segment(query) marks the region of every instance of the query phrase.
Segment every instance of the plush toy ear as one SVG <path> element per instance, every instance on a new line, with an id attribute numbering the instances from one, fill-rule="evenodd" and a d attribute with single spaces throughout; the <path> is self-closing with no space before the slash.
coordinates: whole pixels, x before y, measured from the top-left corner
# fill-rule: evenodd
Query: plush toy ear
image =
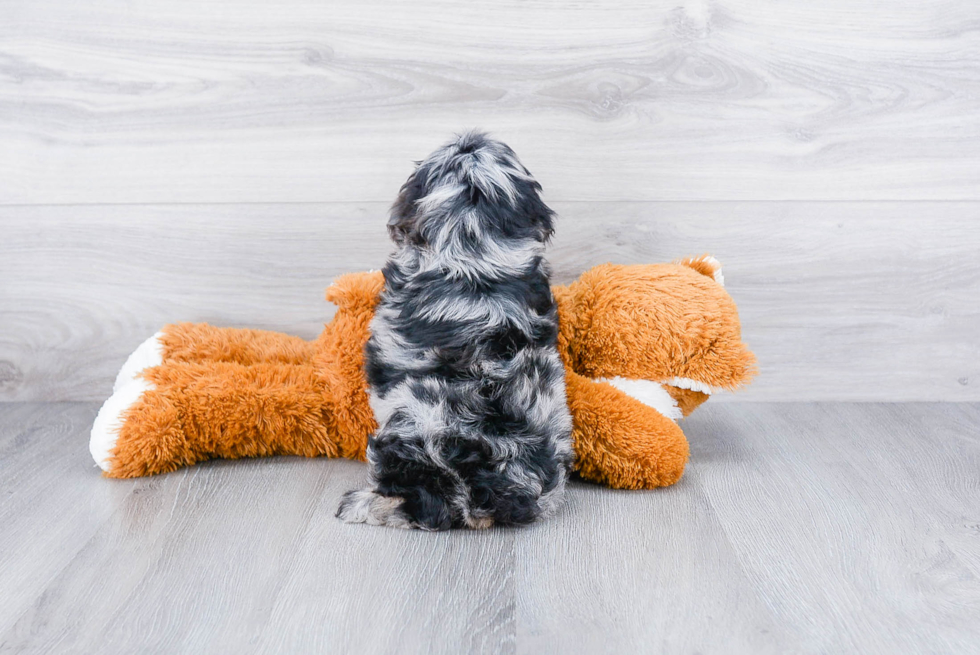
<path id="1" fill-rule="evenodd" d="M 384 285 L 384 277 L 380 271 L 343 274 L 326 290 L 326 299 L 342 309 L 361 309 L 372 312 L 379 301 L 379 297 Z"/>
<path id="2" fill-rule="evenodd" d="M 671 485 L 680 479 L 689 456 L 689 447 L 684 434 L 674 421 L 609 384 L 592 380 L 566 370 L 566 383 L 569 406 L 573 417 L 576 461 L 576 469 L 582 478 L 615 488 L 634 489 L 647 489 Z"/>

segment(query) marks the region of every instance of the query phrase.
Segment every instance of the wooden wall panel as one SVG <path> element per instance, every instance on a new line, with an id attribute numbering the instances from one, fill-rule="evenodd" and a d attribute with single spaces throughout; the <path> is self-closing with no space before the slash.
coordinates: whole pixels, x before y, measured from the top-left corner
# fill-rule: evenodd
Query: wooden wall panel
<path id="1" fill-rule="evenodd" d="M 980 35 L 977 9 L 971 2 L 858 0 L 764 3 L 747 0 L 635 0 L 613 3 L 507 0 L 496 2 L 270 2 L 266 0 L 137 2 L 3 2 L 0 10 L 0 204 L 387 201 L 417 160 L 457 130 L 480 125 L 512 143 L 555 200 L 805 200 L 980 199 Z"/>
<path id="2" fill-rule="evenodd" d="M 980 203 L 943 202 L 843 203 L 728 202 L 612 203 L 557 202 L 558 235 L 551 251 L 556 281 L 567 282 L 589 266 L 608 261 L 630 263 L 663 261 L 710 251 L 723 261 L 728 289 L 739 304 L 745 338 L 759 356 L 761 375 L 751 388 L 731 398 L 755 400 L 980 400 Z M 165 322 L 187 320 L 288 331 L 312 339 L 333 313 L 322 292 L 332 278 L 346 271 L 379 268 L 389 250 L 384 227 L 386 203 L 328 204 L 0 207 L 0 398 L 7 400 L 103 400 L 116 371 L 133 348 Z"/>

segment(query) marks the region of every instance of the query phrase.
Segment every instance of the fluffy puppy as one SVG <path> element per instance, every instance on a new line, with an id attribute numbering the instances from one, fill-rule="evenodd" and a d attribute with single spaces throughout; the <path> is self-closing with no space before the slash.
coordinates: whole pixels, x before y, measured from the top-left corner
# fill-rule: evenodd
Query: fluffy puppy
<path id="1" fill-rule="evenodd" d="M 544 247 L 553 231 L 553 212 L 541 201 L 539 185 L 508 146 L 473 131 L 458 137 L 421 162 L 402 188 L 391 211 L 388 230 L 397 248 L 383 269 L 385 284 L 366 349 L 366 369 L 371 405 L 380 426 L 367 447 L 371 487 L 345 494 L 337 514 L 344 521 L 430 530 L 524 524 L 554 512 L 561 499 L 572 456 L 570 415 L 567 407 L 563 367 L 557 351 L 557 309 L 551 293 Z"/>

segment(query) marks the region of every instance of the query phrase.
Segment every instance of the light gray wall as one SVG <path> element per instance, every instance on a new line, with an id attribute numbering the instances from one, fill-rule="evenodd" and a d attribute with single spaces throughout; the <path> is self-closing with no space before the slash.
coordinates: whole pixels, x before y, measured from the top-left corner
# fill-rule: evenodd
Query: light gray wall
<path id="1" fill-rule="evenodd" d="M 188 320 L 285 330 L 312 338 L 331 314 L 321 292 L 339 272 L 379 267 L 388 249 L 383 226 L 386 207 L 416 160 L 461 128 L 481 126 L 514 145 L 561 216 L 552 258 L 559 282 L 600 261 L 648 262 L 711 251 L 723 261 L 729 288 L 741 308 L 745 337 L 760 357 L 761 378 L 736 400 L 980 400 L 980 11 L 970 1 L 678 2 L 567 3 L 508 0 L 493 3 L 299 2 L 27 2 L 0 2 L 0 400 L 97 400 L 105 397 L 124 356 L 165 321 Z"/>

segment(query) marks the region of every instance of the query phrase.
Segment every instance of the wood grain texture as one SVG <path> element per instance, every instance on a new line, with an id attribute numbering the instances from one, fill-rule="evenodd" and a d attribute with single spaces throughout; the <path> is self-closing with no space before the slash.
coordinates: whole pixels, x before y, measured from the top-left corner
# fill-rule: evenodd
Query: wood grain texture
<path id="1" fill-rule="evenodd" d="M 734 398 L 752 400 L 980 400 L 980 221 L 980 203 L 598 203 L 558 203 L 558 233 L 550 255 L 558 282 L 568 282 L 590 266 L 604 262 L 635 263 L 669 261 L 680 256 L 711 252 L 723 261 L 727 287 L 739 305 L 746 340 L 759 356 L 761 374 L 754 384 Z M 197 205 L 0 208 L 0 357 L 0 400 L 104 400 L 125 357 L 164 323 L 183 320 L 278 330 L 313 338 L 333 313 L 322 292 L 339 273 L 379 268 L 390 250 L 383 226 L 387 203 L 355 204 Z"/>
<path id="2" fill-rule="evenodd" d="M 387 201 L 417 160 L 457 130 L 480 125 L 512 143 L 555 200 L 980 199 L 980 16 L 971 2 L 948 0 L 897 3 L 880 0 L 762 3 L 745 0 L 636 0 L 614 3 L 568 3 L 557 0 L 454 3 L 444 0 L 341 2 L 130 2 L 122 0 L 32 2 L 7 0 L 0 29 L 0 203 L 93 203 Z"/>
<path id="3" fill-rule="evenodd" d="M 532 653 L 583 651 L 628 652 L 825 653 L 972 652 L 980 648 L 980 631 L 974 618 L 980 606 L 980 513 L 974 499 L 980 486 L 980 409 L 975 405 L 777 404 L 731 403 L 704 407 L 684 423 L 692 445 L 691 465 L 678 486 L 647 493 L 612 492 L 595 488 L 575 489 L 569 510 L 554 521 L 520 532 L 516 542 L 519 651 Z"/>
<path id="4" fill-rule="evenodd" d="M 946 410 L 912 403 L 896 405 L 767 406 L 744 413 L 728 407 L 707 416 L 697 432 L 705 437 L 693 448 L 692 459 L 705 454 L 704 467 L 714 469 L 714 476 L 696 468 L 708 498 L 741 565 L 781 624 L 796 626 L 795 641 L 811 652 L 972 652 L 980 647 L 975 617 L 980 607 L 980 508 L 975 501 L 980 487 L 980 416 L 975 407 L 953 406 Z"/>
<path id="5" fill-rule="evenodd" d="M 642 652 L 673 653 L 973 652 L 980 648 L 980 550 L 977 494 L 980 489 L 980 404 L 734 403 L 707 405 L 684 423 L 692 445 L 692 463 L 678 485 L 652 492 L 621 492 L 575 482 L 558 517 L 526 529 L 426 534 L 342 523 L 332 517 L 341 493 L 362 483 L 366 468 L 355 462 L 288 458 L 209 463 L 160 477 L 125 481 L 102 479 L 90 462 L 85 446 L 96 403 L 0 403 L 0 653 L 97 652 L 277 653 Z"/>
<path id="6" fill-rule="evenodd" d="M 0 404 L 0 589 L 0 634 L 4 634 L 37 599 L 38 593 L 54 581 L 65 567 L 74 561 L 84 546 L 126 501 L 129 490 L 105 484 L 88 456 L 85 435 L 90 429 L 97 408 L 90 404 L 16 404 Z M 1 645 L 0 652 L 10 652 Z"/>
<path id="7" fill-rule="evenodd" d="M 238 653 L 255 652 L 407 652 L 456 653 L 509 652 L 514 649 L 512 534 L 505 532 L 428 534 L 353 529 L 333 517 L 342 492 L 364 483 L 365 467 L 355 462 L 284 458 L 208 464 L 160 477 L 118 483 L 100 477 L 85 450 L 95 408 L 91 403 L 45 406 L 10 403 L 0 406 L 0 443 L 4 447 L 3 472 L 18 471 L 16 478 L 2 477 L 4 504 L 0 519 L 0 578 L 5 592 L 0 597 L 0 652 L 188 652 Z"/>

